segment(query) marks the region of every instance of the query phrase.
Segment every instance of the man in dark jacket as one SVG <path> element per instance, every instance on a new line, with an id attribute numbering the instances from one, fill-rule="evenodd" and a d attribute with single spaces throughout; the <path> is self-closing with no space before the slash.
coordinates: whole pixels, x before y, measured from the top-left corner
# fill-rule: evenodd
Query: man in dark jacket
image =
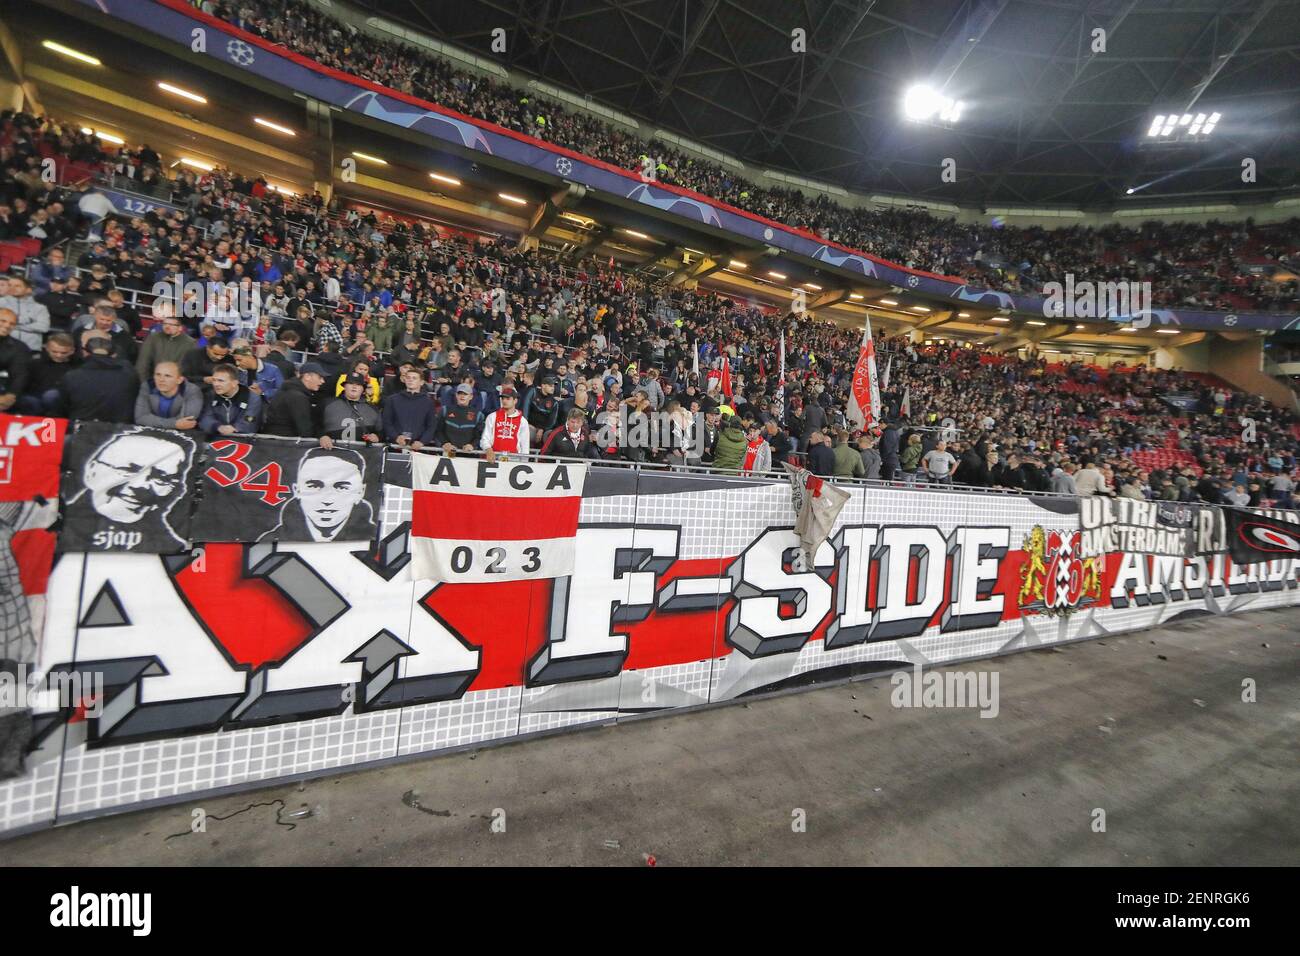
<path id="1" fill-rule="evenodd" d="M 539 452 L 540 456 L 551 456 L 567 458 L 600 458 L 599 451 L 591 439 L 586 424 L 586 418 L 581 409 L 574 408 L 569 412 L 565 424 L 553 430 L 545 439 Z"/>
<path id="2" fill-rule="evenodd" d="M 401 375 L 405 389 L 388 396 L 383 405 L 382 420 L 384 437 L 387 441 L 417 449 L 432 443 L 437 417 L 431 397 L 424 389 L 423 373 L 408 365 Z"/>
<path id="3" fill-rule="evenodd" d="M 58 407 L 59 395 L 59 386 L 66 374 L 76 367 L 74 360 L 76 350 L 72 337 L 63 332 L 55 332 L 48 335 L 41 355 L 33 359 L 29 366 L 25 394 L 19 397 L 19 407 L 24 414 L 35 415 L 53 414 Z"/>
<path id="4" fill-rule="evenodd" d="M 881 436 L 879 451 L 881 459 L 881 469 L 880 476 L 883 480 L 890 481 L 896 478 L 900 469 L 900 436 L 896 424 L 891 422 L 885 428 Z"/>
<path id="5" fill-rule="evenodd" d="M 182 359 L 179 369 L 186 380 L 208 391 L 215 366 L 226 362 L 230 348 L 226 339 L 218 336 L 209 340 L 205 348 L 195 348 Z"/>
<path id="6" fill-rule="evenodd" d="M 199 427 L 210 440 L 225 436 L 257 433 L 262 418 L 263 404 L 262 397 L 239 382 L 239 371 L 235 366 L 224 363 L 213 369 L 212 393 L 199 420 Z"/>
<path id="7" fill-rule="evenodd" d="M 324 397 L 322 386 L 325 380 L 325 370 L 314 361 L 303 364 L 298 378 L 288 381 L 269 405 L 264 426 L 265 434 L 289 437 L 318 437 L 321 433 L 321 408 Z"/>
<path id="8" fill-rule="evenodd" d="M 380 411 L 368 403 L 364 397 L 369 383 L 368 376 L 354 372 L 347 375 L 344 382 L 342 395 L 324 405 L 322 431 L 333 440 L 379 442 L 382 427 Z"/>
<path id="9" fill-rule="evenodd" d="M 81 366 L 64 376 L 60 388 L 60 405 L 67 418 L 82 420 L 94 420 L 126 424 L 133 423 L 136 398 L 139 392 L 140 382 L 135 370 L 128 361 L 113 357 L 113 344 L 110 339 L 91 331 L 84 333 L 85 360 Z"/>
<path id="10" fill-rule="evenodd" d="M 533 431 L 533 443 L 540 445 L 542 438 L 556 427 L 559 413 L 559 401 L 554 394 L 558 378 L 552 375 L 547 375 L 542 380 L 541 385 L 529 391 L 524 403 L 523 413 Z"/>
<path id="11" fill-rule="evenodd" d="M 457 451 L 474 451 L 477 447 L 486 416 L 472 405 L 474 387 L 464 383 L 456 387 L 454 404 L 444 409 L 435 426 L 434 444 L 441 445 L 445 453 L 452 455 Z"/>
<path id="12" fill-rule="evenodd" d="M 12 334 L 17 326 L 17 315 L 12 309 L 0 308 L 0 412 L 16 411 L 13 407 L 26 388 L 32 356 L 27 346 Z"/>
<path id="13" fill-rule="evenodd" d="M 835 466 L 835 455 L 830 442 L 830 438 L 819 431 L 813 431 L 809 437 L 807 469 L 815 475 L 825 478 L 830 478 L 834 476 Z"/>

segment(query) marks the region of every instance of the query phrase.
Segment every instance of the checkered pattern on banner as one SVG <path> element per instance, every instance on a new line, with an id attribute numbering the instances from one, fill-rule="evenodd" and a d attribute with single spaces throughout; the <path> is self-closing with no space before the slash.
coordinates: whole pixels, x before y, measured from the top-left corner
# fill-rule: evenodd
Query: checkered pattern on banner
<path id="1" fill-rule="evenodd" d="M 941 632 L 935 627 L 912 639 L 861 643 L 827 651 L 819 639 L 793 652 L 752 659 L 726 644 L 726 615 L 715 615 L 711 656 L 701 660 L 629 670 L 613 676 L 532 687 L 513 686 L 469 691 L 456 700 L 98 748 L 85 745 L 85 722 L 58 729 L 30 759 L 28 775 L 0 783 L 0 832 L 73 816 L 300 774 L 320 772 L 637 714 L 733 698 L 814 671 L 876 661 L 940 663 L 1062 641 L 1155 626 L 1181 610 L 1202 607 L 1200 601 L 1081 612 L 1064 617 L 1030 616 L 976 631 Z M 677 557 L 684 560 L 718 559 L 718 575 L 765 530 L 793 526 L 788 483 L 758 481 L 704 488 L 705 479 L 681 475 L 679 493 L 618 495 L 583 499 L 580 520 L 584 526 L 636 527 L 632 541 L 656 528 L 677 528 Z M 1034 526 L 1066 530 L 1078 526 L 1075 514 L 1061 515 L 1016 496 L 855 488 L 830 535 L 847 525 L 911 525 L 935 527 L 945 534 L 958 525 L 1007 527 L 1010 550 L 1018 550 Z M 1223 612 L 1296 604 L 1300 591 L 1293 590 L 1223 595 L 1215 605 Z M 411 491 L 386 485 L 381 517 L 384 536 L 411 517 Z"/>

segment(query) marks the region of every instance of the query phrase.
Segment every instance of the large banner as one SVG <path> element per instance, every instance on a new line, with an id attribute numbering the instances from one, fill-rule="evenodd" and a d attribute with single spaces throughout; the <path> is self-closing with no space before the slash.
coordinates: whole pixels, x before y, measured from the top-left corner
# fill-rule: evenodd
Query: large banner
<path id="1" fill-rule="evenodd" d="M 1079 498 L 1082 531 L 1081 548 L 1084 558 L 1116 552 L 1132 552 L 1156 555 L 1188 557 L 1222 548 L 1215 523 L 1216 509 L 1205 508 L 1198 504 L 1168 501 L 1150 501 L 1118 497 L 1091 496 Z"/>
<path id="2" fill-rule="evenodd" d="M 854 487 L 807 568 L 795 566 L 800 545 L 788 482 L 714 476 L 641 473 L 594 464 L 587 469 L 574 537 L 572 573 L 553 578 L 439 583 L 417 574 L 412 561 L 413 488 L 385 483 L 379 534 L 373 544 L 276 541 L 208 544 L 184 554 L 63 553 L 49 579 L 50 610 L 39 650 L 31 745 L 24 776 L 0 783 L 0 831 L 77 818 L 229 788 L 756 694 L 1158 626 L 1171 621 L 1300 603 L 1295 554 L 1240 566 L 1225 551 L 1188 557 L 1118 550 L 1085 557 L 1077 499 Z M 54 692 L 76 676 L 100 675 L 102 707 L 78 709 Z"/>
<path id="3" fill-rule="evenodd" d="M 81 423 L 66 446 L 63 492 L 64 514 L 58 543 L 61 551 L 111 551 L 161 554 L 176 553 L 187 549 L 190 532 L 190 478 L 198 448 L 195 440 L 181 431 L 89 421 Z"/>
<path id="4" fill-rule="evenodd" d="M 352 449 L 337 445 L 331 449 L 289 440 L 259 437 L 255 442 L 233 439 L 214 440 L 200 477 L 200 497 L 194 511 L 191 531 L 195 540 L 205 542 L 240 542 L 277 541 L 290 542 L 367 541 L 375 536 L 381 499 L 382 450 L 375 448 Z"/>

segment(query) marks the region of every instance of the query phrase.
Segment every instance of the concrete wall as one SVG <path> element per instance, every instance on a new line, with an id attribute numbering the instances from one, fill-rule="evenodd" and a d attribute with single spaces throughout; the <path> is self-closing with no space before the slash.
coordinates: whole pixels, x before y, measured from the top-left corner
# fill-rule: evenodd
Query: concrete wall
<path id="1" fill-rule="evenodd" d="M 1298 409 L 1295 393 L 1283 383 L 1263 371 L 1263 338 L 1243 332 L 1241 338 L 1218 337 L 1214 342 L 1212 353 L 1212 362 L 1208 370 L 1241 389 L 1264 397 L 1271 402 L 1284 408 Z"/>

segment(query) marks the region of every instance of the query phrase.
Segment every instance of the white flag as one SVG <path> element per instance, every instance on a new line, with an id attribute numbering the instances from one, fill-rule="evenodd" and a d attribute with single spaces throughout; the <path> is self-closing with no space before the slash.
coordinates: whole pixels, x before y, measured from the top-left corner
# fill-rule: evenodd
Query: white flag
<path id="1" fill-rule="evenodd" d="M 863 341 L 851 385 L 849 405 L 846 418 L 851 429 L 864 431 L 881 418 L 881 403 L 873 337 L 868 315 L 866 322 Z"/>
<path id="2" fill-rule="evenodd" d="M 837 517 L 851 496 L 848 492 L 833 485 L 803 468 L 783 463 L 791 483 L 792 503 L 796 516 L 795 531 L 800 540 L 800 552 L 795 562 L 794 571 L 805 572 L 813 570 L 817 549 L 827 539 Z"/>

